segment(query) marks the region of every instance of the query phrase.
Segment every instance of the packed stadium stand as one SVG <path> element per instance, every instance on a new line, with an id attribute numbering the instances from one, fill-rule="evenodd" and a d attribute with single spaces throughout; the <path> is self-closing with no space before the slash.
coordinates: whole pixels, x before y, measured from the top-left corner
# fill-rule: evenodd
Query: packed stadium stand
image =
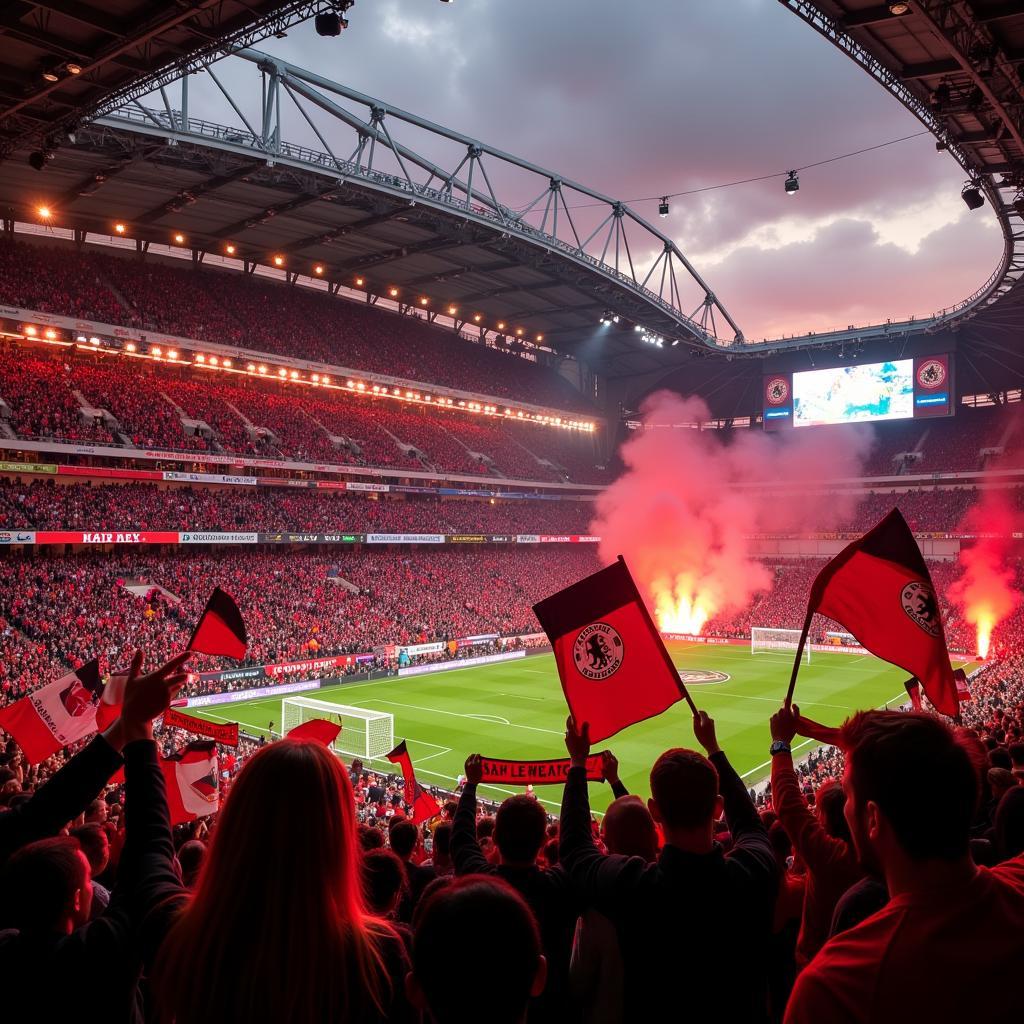
<path id="1" fill-rule="evenodd" d="M 43 247 L 22 241 L 0 240 L 0 300 L 22 308 L 79 317 L 106 323 L 157 330 L 181 337 L 306 359 L 416 381 L 438 383 L 484 395 L 528 401 L 560 409 L 590 412 L 593 408 L 578 391 L 552 371 L 524 359 L 465 341 L 414 318 L 394 315 L 302 287 L 251 278 L 237 272 L 185 268 L 154 262 L 140 263 L 127 256 Z"/>

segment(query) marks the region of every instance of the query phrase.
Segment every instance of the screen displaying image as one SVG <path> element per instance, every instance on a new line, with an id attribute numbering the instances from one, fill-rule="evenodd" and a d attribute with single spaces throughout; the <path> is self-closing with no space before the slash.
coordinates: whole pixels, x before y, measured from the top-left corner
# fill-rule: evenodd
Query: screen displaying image
<path id="1" fill-rule="evenodd" d="M 794 426 L 804 426 L 910 418 L 914 415 L 913 359 L 853 365 L 793 373 Z"/>

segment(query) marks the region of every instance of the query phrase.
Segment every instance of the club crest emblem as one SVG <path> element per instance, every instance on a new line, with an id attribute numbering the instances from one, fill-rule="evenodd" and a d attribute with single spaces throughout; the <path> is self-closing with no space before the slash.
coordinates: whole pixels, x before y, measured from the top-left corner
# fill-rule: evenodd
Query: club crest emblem
<path id="1" fill-rule="evenodd" d="M 922 388 L 931 390 L 939 387 L 946 381 L 946 368 L 940 360 L 930 358 L 920 365 L 917 372 L 917 381 Z"/>
<path id="2" fill-rule="evenodd" d="M 577 669 L 585 678 L 595 681 L 604 681 L 616 672 L 622 664 L 624 655 L 624 647 L 621 637 L 613 627 L 603 622 L 597 622 L 589 625 L 580 632 L 574 643 L 573 652 L 574 661 Z"/>
<path id="3" fill-rule="evenodd" d="M 781 405 L 786 401 L 789 395 L 789 384 L 786 378 L 782 377 L 777 377 L 769 380 L 766 386 L 766 396 L 767 400 L 770 405 Z"/>
<path id="4" fill-rule="evenodd" d="M 913 581 L 904 586 L 901 593 L 901 600 L 902 606 L 907 615 L 925 632 L 934 637 L 939 636 L 941 626 L 937 602 L 931 587 L 923 581 Z"/>

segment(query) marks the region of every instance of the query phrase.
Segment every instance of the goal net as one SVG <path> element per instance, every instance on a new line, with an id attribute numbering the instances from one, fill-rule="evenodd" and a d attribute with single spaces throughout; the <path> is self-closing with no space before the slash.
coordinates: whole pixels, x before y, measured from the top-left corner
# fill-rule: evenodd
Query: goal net
<path id="1" fill-rule="evenodd" d="M 381 758 L 394 748 L 394 722 L 392 714 L 352 706 L 340 705 L 333 702 L 300 696 L 283 698 L 282 702 L 281 719 L 282 734 L 297 726 L 312 719 L 324 719 L 341 725 L 342 729 L 333 745 L 337 752 L 365 759 Z"/>
<path id="2" fill-rule="evenodd" d="M 791 654 L 797 650 L 801 633 L 801 630 L 761 627 L 751 627 L 751 654 Z M 809 664 L 811 658 L 811 642 L 805 644 L 803 656 Z"/>

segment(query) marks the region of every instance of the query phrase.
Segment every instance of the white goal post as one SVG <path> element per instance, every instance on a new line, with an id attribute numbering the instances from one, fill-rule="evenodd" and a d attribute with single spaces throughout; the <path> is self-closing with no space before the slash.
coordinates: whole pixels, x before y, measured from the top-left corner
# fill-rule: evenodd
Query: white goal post
<path id="1" fill-rule="evenodd" d="M 751 627 L 751 654 L 784 654 L 788 655 L 797 650 L 801 633 L 801 630 L 761 627 Z M 804 652 L 803 656 L 809 665 L 811 658 L 811 643 L 809 638 L 804 647 Z"/>
<path id="2" fill-rule="evenodd" d="M 314 719 L 323 719 L 340 724 L 342 728 L 333 746 L 336 752 L 364 759 L 380 759 L 394 748 L 394 720 L 392 714 L 301 696 L 283 698 L 281 712 L 281 729 L 283 735 L 296 726 Z"/>

